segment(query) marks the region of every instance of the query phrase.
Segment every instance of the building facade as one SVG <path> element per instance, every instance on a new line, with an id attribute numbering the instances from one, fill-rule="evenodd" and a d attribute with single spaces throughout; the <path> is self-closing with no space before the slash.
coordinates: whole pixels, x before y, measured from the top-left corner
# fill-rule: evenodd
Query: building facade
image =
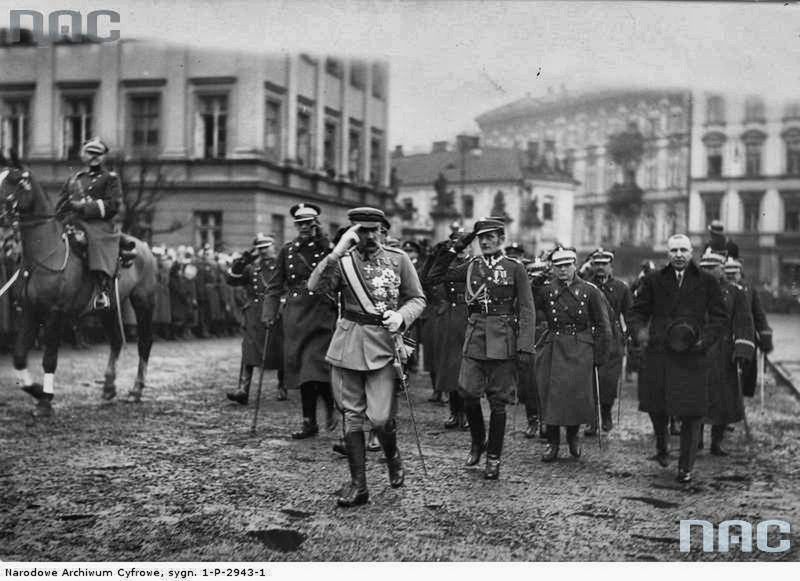
<path id="1" fill-rule="evenodd" d="M 773 285 L 800 285 L 800 99 L 789 101 L 753 96 L 697 92 L 694 98 L 696 104 L 692 126 L 692 181 L 690 203 L 690 230 L 695 243 L 700 244 L 708 238 L 707 225 L 717 218 L 724 223 L 727 233 L 739 246 L 745 269 L 751 279 Z"/>
<path id="2" fill-rule="evenodd" d="M 529 159 L 525 153 L 510 148 L 482 147 L 464 148 L 452 147 L 445 142 L 436 142 L 431 153 L 403 156 L 398 152 L 391 161 L 396 176 L 398 215 L 403 236 L 430 238 L 435 242 L 445 239 L 450 232 L 450 224 L 455 221 L 470 227 L 475 220 L 492 215 L 506 215 L 506 242 L 519 242 L 530 255 L 553 248 L 555 243 L 570 244 L 572 239 L 574 180 L 542 159 Z"/>
<path id="3" fill-rule="evenodd" d="M 607 90 L 575 95 L 551 93 L 543 98 L 526 97 L 481 115 L 476 119 L 484 141 L 488 146 L 521 148 L 555 158 L 559 168 L 577 181 L 573 219 L 574 242 L 579 251 L 587 252 L 601 245 L 620 249 L 631 248 L 631 265 L 638 260 L 638 255 L 659 254 L 666 248 L 666 240 L 671 234 L 688 229 L 691 95 L 688 91 L 665 90 Z M 629 129 L 632 123 L 644 139 L 643 155 L 636 171 L 636 182 L 643 191 L 639 211 L 632 215 L 612 211 L 609 202 L 609 189 L 623 181 L 623 169 L 614 162 L 607 150 L 609 137 Z"/>
<path id="4" fill-rule="evenodd" d="M 98 134 L 125 162 L 125 169 L 140 177 L 142 164 L 149 168 L 141 182 L 158 185 L 163 191 L 148 216 L 153 243 L 208 245 L 235 250 L 250 245 L 255 231 L 269 232 L 282 241 L 294 236 L 288 208 L 301 200 L 321 205 L 323 226 L 332 232 L 345 223 L 348 208 L 365 204 L 387 209 L 394 207 L 389 187 L 388 154 L 389 75 L 387 64 L 319 55 L 274 55 L 208 50 L 147 41 L 120 41 L 112 43 L 65 43 L 46 46 L 20 45 L 0 46 L 0 147 L 7 156 L 13 151 L 26 162 L 48 191 L 55 192 L 78 165 L 81 143 Z"/>

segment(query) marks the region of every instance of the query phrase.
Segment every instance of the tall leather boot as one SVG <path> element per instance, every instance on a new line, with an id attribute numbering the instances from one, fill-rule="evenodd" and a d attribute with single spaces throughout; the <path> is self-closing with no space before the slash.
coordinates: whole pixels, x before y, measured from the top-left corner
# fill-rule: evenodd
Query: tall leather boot
<path id="1" fill-rule="evenodd" d="M 546 429 L 547 445 L 544 453 L 541 458 L 542 461 L 547 463 L 555 461 L 558 457 L 560 441 L 560 426 L 554 425 L 547 425 Z"/>
<path id="2" fill-rule="evenodd" d="M 386 458 L 389 475 L 390 487 L 395 488 L 403 487 L 405 473 L 397 445 L 397 439 L 396 424 L 394 420 L 390 420 L 386 425 L 376 431 Z"/>
<path id="3" fill-rule="evenodd" d="M 489 436 L 486 448 L 487 457 L 485 471 L 484 475 L 486 479 L 498 479 L 500 468 L 502 450 L 505 432 L 507 414 L 504 405 L 492 410 L 490 415 L 489 428 Z"/>
<path id="4" fill-rule="evenodd" d="M 727 456 L 730 454 L 721 447 L 724 436 L 727 427 L 724 425 L 712 425 L 711 430 L 711 439 L 710 454 L 717 456 Z"/>
<path id="5" fill-rule="evenodd" d="M 338 426 L 338 418 L 334 406 L 334 401 L 331 384 L 326 382 L 320 382 L 316 384 L 317 386 L 317 393 L 324 402 L 326 415 L 326 430 L 333 431 Z"/>
<path id="6" fill-rule="evenodd" d="M 318 435 L 319 429 L 316 420 L 316 411 L 317 389 L 315 384 L 311 382 L 301 385 L 300 389 L 301 393 L 301 400 L 303 415 L 303 423 L 300 430 L 291 434 L 292 439 L 304 439 Z"/>
<path id="7" fill-rule="evenodd" d="M 601 427 L 603 431 L 608 432 L 612 430 L 613 426 L 612 414 L 612 410 L 613 404 L 601 404 Z"/>
<path id="8" fill-rule="evenodd" d="M 351 507 L 367 503 L 369 498 L 366 480 L 366 450 L 363 430 L 347 432 L 345 437 L 351 481 L 340 491 L 336 504 L 341 507 Z"/>
<path id="9" fill-rule="evenodd" d="M 656 445 L 657 451 L 654 458 L 658 463 L 661 466 L 666 468 L 669 464 L 670 458 L 669 456 L 668 437 L 666 433 L 656 434 Z"/>
<path id="10" fill-rule="evenodd" d="M 92 306 L 93 310 L 103 310 L 111 307 L 111 277 L 103 271 L 93 271 L 95 279 L 96 291 Z"/>
<path id="11" fill-rule="evenodd" d="M 579 425 L 566 426 L 566 438 L 570 455 L 576 458 L 580 458 L 582 451 L 579 440 Z"/>
<path id="12" fill-rule="evenodd" d="M 471 447 L 464 466 L 476 466 L 480 461 L 480 459 L 486 448 L 485 440 L 486 436 L 486 430 L 479 398 L 471 399 L 464 399 L 465 408 L 465 412 L 469 422 L 469 426 L 471 437 Z"/>
<path id="13" fill-rule="evenodd" d="M 444 425 L 445 429 L 455 429 L 459 427 L 460 403 L 459 401 L 460 397 L 454 392 L 450 393 L 449 401 L 450 417 L 445 421 Z"/>
<path id="14" fill-rule="evenodd" d="M 253 371 L 253 366 L 244 365 L 242 372 L 241 379 L 236 391 L 227 393 L 226 395 L 229 400 L 236 402 L 242 405 L 247 405 L 249 400 L 249 394 Z"/>

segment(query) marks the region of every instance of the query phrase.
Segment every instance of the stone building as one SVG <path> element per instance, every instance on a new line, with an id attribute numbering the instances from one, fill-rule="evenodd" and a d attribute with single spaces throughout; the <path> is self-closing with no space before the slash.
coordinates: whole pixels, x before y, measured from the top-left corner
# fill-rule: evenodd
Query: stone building
<path id="1" fill-rule="evenodd" d="M 509 148 L 480 147 L 476 140 L 471 147 L 463 147 L 469 140 L 460 135 L 455 147 L 443 142 L 435 142 L 430 153 L 404 156 L 399 149 L 391 161 L 396 176 L 398 215 L 403 236 L 429 238 L 438 241 L 448 237 L 450 224 L 455 221 L 471 227 L 474 221 L 484 216 L 505 214 L 507 222 L 506 238 L 508 243 L 516 241 L 530 254 L 552 248 L 555 243 L 570 244 L 572 239 L 574 180 L 555 167 L 554 161 L 539 157 L 532 158 L 525 152 Z"/>
<path id="2" fill-rule="evenodd" d="M 322 55 L 276 55 L 201 49 L 156 42 L 127 41 L 108 43 L 58 43 L 47 46 L 20 44 L 0 46 L 0 146 L 7 156 L 13 149 L 29 166 L 48 191 L 56 192 L 77 164 L 82 141 L 96 134 L 126 160 L 126 166 L 135 176 L 142 163 L 163 177 L 160 187 L 165 191 L 146 217 L 153 243 L 209 245 L 233 249 L 249 245 L 256 231 L 271 232 L 281 240 L 294 236 L 288 207 L 303 200 L 321 205 L 323 226 L 333 231 L 346 222 L 346 210 L 364 203 L 387 209 L 393 208 L 388 171 L 389 76 L 387 64 Z"/>
<path id="3" fill-rule="evenodd" d="M 620 249 L 623 255 L 629 254 L 628 269 L 643 256 L 663 255 L 668 236 L 678 231 L 687 231 L 688 221 L 691 96 L 688 91 L 664 89 L 633 90 L 611 89 L 577 94 L 552 92 L 543 98 L 526 97 L 482 114 L 476 119 L 485 145 L 493 147 L 517 147 L 555 158 L 559 168 L 577 181 L 573 219 L 573 240 L 579 251 L 587 252 L 601 245 Z M 623 181 L 623 169 L 612 160 L 607 150 L 610 135 L 625 131 L 632 124 L 640 132 L 644 142 L 643 154 L 635 173 L 637 185 L 643 190 L 638 207 L 622 208 L 627 212 L 613 211 L 609 202 L 609 189 Z"/>
<path id="4" fill-rule="evenodd" d="M 724 223 L 728 235 L 738 244 L 745 268 L 752 278 L 774 285 L 800 284 L 800 98 L 790 101 L 743 95 L 697 92 L 695 96 L 692 137 L 692 182 L 690 202 L 690 230 L 693 238 L 698 244 L 708 238 L 707 227 L 711 220 L 719 219 Z"/>

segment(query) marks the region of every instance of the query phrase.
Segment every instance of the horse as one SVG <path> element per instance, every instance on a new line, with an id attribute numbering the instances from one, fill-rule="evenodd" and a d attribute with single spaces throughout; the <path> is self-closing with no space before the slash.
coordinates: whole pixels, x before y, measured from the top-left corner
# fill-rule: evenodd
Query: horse
<path id="1" fill-rule="evenodd" d="M 93 291 L 93 284 L 84 259 L 73 247 L 65 225 L 54 213 L 53 204 L 30 171 L 17 164 L 0 169 L 0 194 L 4 203 L 3 220 L 18 229 L 21 242 L 20 278 L 15 283 L 22 309 L 13 354 L 13 365 L 23 390 L 37 400 L 33 416 L 46 417 L 52 415 L 53 384 L 57 363 L 62 321 L 67 317 L 75 317 L 88 310 Z M 101 396 L 104 403 L 116 398 L 116 366 L 124 341 L 120 310 L 125 300 L 129 299 L 135 313 L 138 329 L 138 367 L 136 380 L 124 400 L 139 403 L 145 387 L 149 358 L 153 340 L 152 323 L 156 291 L 156 260 L 148 245 L 139 239 L 126 237 L 135 243 L 135 256 L 130 266 L 119 268 L 112 308 L 98 312 L 110 347 Z M 27 358 L 37 336 L 40 323 L 44 329 L 42 366 L 45 374 L 43 384 L 33 383 L 27 368 Z"/>

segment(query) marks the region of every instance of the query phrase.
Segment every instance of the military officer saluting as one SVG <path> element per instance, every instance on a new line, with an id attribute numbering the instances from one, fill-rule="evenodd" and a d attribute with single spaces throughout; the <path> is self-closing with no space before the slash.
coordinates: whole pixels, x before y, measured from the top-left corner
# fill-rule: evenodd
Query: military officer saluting
<path id="1" fill-rule="evenodd" d="M 110 290 L 112 277 L 116 274 L 121 234 L 114 220 L 122 203 L 122 194 L 120 180 L 117 174 L 102 167 L 109 149 L 97 136 L 82 145 L 81 158 L 86 167 L 72 174 L 62 188 L 59 201 L 56 206 L 56 214 L 76 223 L 86 232 L 88 247 L 88 256 L 89 270 L 95 276 L 96 291 L 92 305 L 94 309 L 108 309 L 111 305 Z"/>
<path id="2" fill-rule="evenodd" d="M 622 362 L 627 340 L 627 323 L 633 302 L 632 295 L 627 284 L 613 276 L 613 266 L 614 252 L 600 248 L 591 255 L 591 263 L 594 274 L 591 282 L 602 291 L 611 308 L 609 315 L 612 332 L 612 338 L 609 348 L 607 361 L 598 370 L 602 431 L 610 431 L 613 426 L 611 411 L 615 400 L 622 371 Z M 587 435 L 592 435 L 596 428 L 594 427 L 587 431 Z"/>
<path id="3" fill-rule="evenodd" d="M 466 463 L 467 467 L 477 465 L 485 450 L 487 456 L 484 476 L 488 479 L 498 479 L 506 422 L 506 406 L 515 402 L 518 377 L 517 364 L 532 366 L 534 350 L 534 334 L 535 318 L 532 294 L 525 267 L 518 261 L 503 255 L 502 246 L 505 241 L 505 224 L 501 221 L 490 217 L 476 222 L 472 233 L 453 243 L 449 252 L 439 253 L 426 277 L 430 284 L 459 280 L 465 281 L 465 298 L 469 315 L 458 382 L 471 432 L 471 447 Z M 477 237 L 481 253 L 456 269 L 448 268 L 458 254 Z M 486 393 L 491 409 L 488 442 L 480 402 L 481 396 Z"/>

